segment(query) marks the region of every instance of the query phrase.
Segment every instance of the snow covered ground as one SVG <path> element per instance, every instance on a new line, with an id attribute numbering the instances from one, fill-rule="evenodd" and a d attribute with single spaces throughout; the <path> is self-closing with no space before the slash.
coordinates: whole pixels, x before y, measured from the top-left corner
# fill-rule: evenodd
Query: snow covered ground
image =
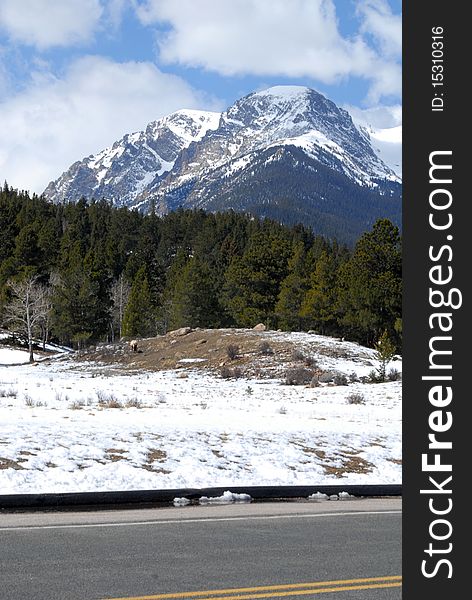
<path id="1" fill-rule="evenodd" d="M 69 357 L 33 364 L 14 364 L 27 360 L 27 353 L 5 347 L 0 350 L 0 494 L 222 486 L 228 489 L 232 486 L 401 483 L 401 381 L 380 384 L 352 383 L 346 386 L 326 384 L 316 387 L 283 385 L 280 379 L 225 379 L 189 361 L 181 369 L 160 371 L 131 371 L 119 366 L 74 361 Z M 346 342 L 330 341 L 350 350 L 349 358 L 337 359 L 324 355 L 317 357 L 322 365 L 349 374 L 366 375 L 375 363 L 373 351 Z M 291 334 L 303 348 L 308 348 L 318 336 Z M 361 403 L 350 403 L 349 398 L 354 394 L 362 395 Z M 401 360 L 389 365 L 401 370 Z"/>

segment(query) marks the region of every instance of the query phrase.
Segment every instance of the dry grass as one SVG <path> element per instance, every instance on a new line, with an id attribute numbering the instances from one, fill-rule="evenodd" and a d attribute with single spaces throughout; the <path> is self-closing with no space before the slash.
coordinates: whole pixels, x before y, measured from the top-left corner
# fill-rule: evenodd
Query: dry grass
<path id="1" fill-rule="evenodd" d="M 276 339 L 271 332 L 258 332 L 250 330 L 226 329 L 199 329 L 182 336 L 166 335 L 140 340 L 140 353 L 124 353 L 120 351 L 120 344 L 114 344 L 115 352 L 111 349 L 105 353 L 97 351 L 91 351 L 79 357 L 80 360 L 99 361 L 105 363 L 119 365 L 133 371 L 151 370 L 156 371 L 178 368 L 184 372 L 188 369 L 202 369 L 219 372 L 222 367 L 233 363 L 237 357 L 237 362 L 247 376 L 254 376 L 261 379 L 282 376 L 288 366 L 293 365 L 292 354 L 294 343 L 289 340 Z M 185 364 L 178 361 L 190 358 L 205 359 L 201 362 Z M 227 355 L 229 346 L 238 350 L 237 356 L 232 359 Z"/>
<path id="2" fill-rule="evenodd" d="M 26 462 L 26 459 L 20 459 L 17 461 L 12 460 L 8 458 L 2 457 L 0 455 L 0 470 L 8 469 L 11 468 L 15 470 L 24 470 L 24 466 L 23 468 L 20 463 L 22 462 Z"/>
<path id="3" fill-rule="evenodd" d="M 165 461 L 167 457 L 167 453 L 163 450 L 159 449 L 150 449 L 147 454 L 147 462 L 150 463 L 155 461 L 159 462 L 163 462 Z"/>
<path id="4" fill-rule="evenodd" d="M 354 473 L 359 474 L 367 474 L 372 472 L 374 468 L 373 464 L 356 455 L 347 454 L 347 456 L 345 451 L 340 457 L 343 463 L 341 467 L 323 464 L 322 467 L 327 475 L 333 475 L 337 478 L 341 478 L 346 474 L 350 474 Z M 333 457 L 334 460 L 336 457 Z"/>
<path id="5" fill-rule="evenodd" d="M 167 453 L 163 450 L 157 448 L 155 449 L 149 449 L 146 458 L 146 463 L 142 465 L 143 469 L 156 473 L 165 474 L 170 474 L 170 471 L 162 467 L 158 467 L 153 463 L 160 463 L 165 462 L 167 457 Z"/>
<path id="6" fill-rule="evenodd" d="M 114 448 L 110 448 L 106 450 L 106 457 L 108 461 L 112 462 L 116 462 L 121 460 L 125 460 L 125 459 L 124 455 L 126 451 L 122 449 Z"/>
<path id="7" fill-rule="evenodd" d="M 328 454 L 325 450 L 318 448 L 305 446 L 304 444 L 294 439 L 292 443 L 300 447 L 305 454 L 314 456 L 320 460 L 320 465 L 327 475 L 331 475 L 340 478 L 347 474 L 357 473 L 358 474 L 367 474 L 373 471 L 374 465 L 357 455 L 360 451 L 352 449 L 343 449 L 335 454 Z M 332 463 L 343 463 L 339 466 Z M 304 460 L 301 464 L 307 464 Z"/>

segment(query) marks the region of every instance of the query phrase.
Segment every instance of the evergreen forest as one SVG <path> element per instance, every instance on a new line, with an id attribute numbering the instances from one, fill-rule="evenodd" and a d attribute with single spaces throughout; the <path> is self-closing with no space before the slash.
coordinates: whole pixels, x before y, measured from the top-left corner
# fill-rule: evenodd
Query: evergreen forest
<path id="1" fill-rule="evenodd" d="M 11 188 L 5 183 L 0 192 L 0 324 L 28 342 L 28 335 L 80 349 L 98 342 L 113 342 L 123 337 L 156 336 L 184 326 L 208 328 L 233 327 L 253 327 L 262 321 L 268 328 L 292 331 L 313 330 L 321 334 L 337 336 L 372 346 L 385 334 L 401 352 L 402 262 L 400 231 L 387 219 L 379 219 L 350 248 L 315 234 L 304 225 L 286 226 L 275 221 L 233 212 L 208 213 L 201 210 L 176 210 L 164 216 L 113 207 L 105 200 L 81 200 L 75 203 L 53 204 L 41 197 Z"/>

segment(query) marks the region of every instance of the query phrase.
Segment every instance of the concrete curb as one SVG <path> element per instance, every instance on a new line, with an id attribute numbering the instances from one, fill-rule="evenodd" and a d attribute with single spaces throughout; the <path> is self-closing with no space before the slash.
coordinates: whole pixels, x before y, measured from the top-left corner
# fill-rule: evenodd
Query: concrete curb
<path id="1" fill-rule="evenodd" d="M 228 490 L 237 494 L 245 493 L 250 495 L 254 501 L 283 500 L 306 498 L 312 494 L 318 492 L 330 495 L 346 492 L 353 496 L 360 497 L 402 496 L 402 485 L 315 485 L 313 486 L 236 486 L 216 487 L 199 489 L 193 488 L 173 489 L 66 493 L 34 494 L 22 494 L 0 495 L 0 510 L 50 510 L 136 508 L 172 504 L 175 497 L 197 501 L 201 496 L 218 497 Z"/>

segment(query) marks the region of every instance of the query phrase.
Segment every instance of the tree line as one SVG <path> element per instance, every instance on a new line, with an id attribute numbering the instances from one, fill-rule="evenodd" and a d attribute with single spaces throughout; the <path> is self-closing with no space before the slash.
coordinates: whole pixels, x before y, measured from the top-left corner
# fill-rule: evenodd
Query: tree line
<path id="1" fill-rule="evenodd" d="M 400 350 L 401 344 L 401 238 L 398 228 L 386 219 L 380 219 L 350 248 L 314 234 L 311 229 L 302 225 L 286 226 L 275 221 L 233 212 L 207 213 L 201 210 L 177 210 L 162 217 L 114 207 L 105 200 L 80 200 L 75 203 L 53 204 L 41 197 L 13 189 L 5 184 L 0 193 L 0 319 L 3 326 L 28 339 L 27 331 L 44 342 L 50 340 L 80 348 L 99 341 L 113 341 L 123 336 L 153 336 L 181 327 L 252 327 L 262 321 L 268 328 L 294 331 L 313 330 L 323 334 L 340 336 L 373 346 L 385 331 Z M 35 318 L 27 314 L 27 303 Z"/>

